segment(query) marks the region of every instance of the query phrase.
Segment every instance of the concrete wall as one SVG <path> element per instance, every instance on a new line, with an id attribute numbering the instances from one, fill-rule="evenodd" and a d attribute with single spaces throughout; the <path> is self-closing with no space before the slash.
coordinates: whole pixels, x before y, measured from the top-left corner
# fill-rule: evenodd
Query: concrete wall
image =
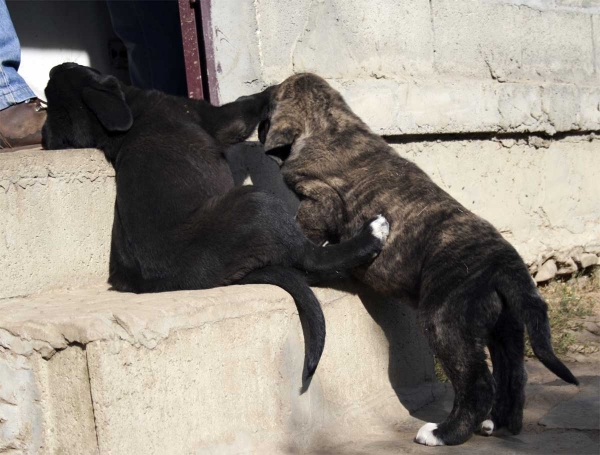
<path id="1" fill-rule="evenodd" d="M 532 273 L 551 256 L 563 262 L 580 253 L 600 254 L 600 169 L 596 164 L 600 141 L 593 137 L 568 136 L 559 140 L 545 141 L 539 138 L 490 140 L 471 139 L 438 141 L 408 140 L 391 144 L 399 153 L 421 165 L 439 185 L 476 213 L 490 220 L 517 249 L 531 267 Z M 0 299 L 63 287 L 80 286 L 106 279 L 115 190 L 114 171 L 97 150 L 29 151 L 0 154 L 0 268 Z M 254 184 L 282 198 L 293 214 L 298 202 L 285 186 L 274 162 L 265 156 L 260 145 L 250 144 L 232 148 L 227 154 L 236 182 L 240 184 L 250 178 Z"/>
<path id="2" fill-rule="evenodd" d="M 232 0 L 211 3 L 212 28 L 220 101 L 229 101 L 281 81 L 295 72 L 316 72 L 342 93 L 355 112 L 378 134 L 386 135 L 397 150 L 423 167 L 440 185 L 461 202 L 496 225 L 516 247 L 534 272 L 551 256 L 567 271 L 582 253 L 600 254 L 600 188 L 597 161 L 600 143 L 587 133 L 600 131 L 600 2 L 583 0 L 377 0 L 366 2 L 355 0 L 257 0 L 249 3 Z"/>
<path id="3" fill-rule="evenodd" d="M 101 153 L 95 150 L 38 151 L 34 150 L 0 154 L 0 263 L 3 271 L 0 278 L 0 298 L 28 294 L 49 289 L 85 284 L 107 278 L 108 260 L 115 193 L 114 182 L 114 172 Z"/>
<path id="4" fill-rule="evenodd" d="M 284 79 L 293 73 L 307 71 L 319 73 L 340 90 L 355 110 L 376 132 L 387 135 L 471 132 L 544 132 L 600 130 L 600 4 L 596 1 L 476 0 L 413 0 L 405 1 L 377 0 L 366 2 L 355 0 L 303 0 L 295 1 L 259 0 L 248 2 L 229 1 L 213 2 L 211 11 L 219 88 L 222 101 L 227 101 Z"/>
<path id="5" fill-rule="evenodd" d="M 288 294 L 274 286 L 236 286 L 200 291 L 137 295 L 107 291 L 105 286 L 0 301 L 0 453 L 83 455 L 87 454 L 175 454 L 304 453 L 318 442 L 346 440 L 358 434 L 371 434 L 410 419 L 409 413 L 434 399 L 433 365 L 422 337 L 416 335 L 414 315 L 407 309 L 392 302 L 375 301 L 367 293 L 356 295 L 334 290 L 317 290 L 328 324 L 328 338 L 321 364 L 306 393 L 300 394 L 304 349 L 301 326 L 294 303 Z"/>

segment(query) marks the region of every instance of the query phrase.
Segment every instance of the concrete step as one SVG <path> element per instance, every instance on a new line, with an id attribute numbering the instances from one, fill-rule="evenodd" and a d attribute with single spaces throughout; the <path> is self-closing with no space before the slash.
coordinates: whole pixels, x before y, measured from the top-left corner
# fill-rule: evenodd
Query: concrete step
<path id="1" fill-rule="evenodd" d="M 414 437 L 424 422 L 439 422 L 451 412 L 454 395 L 451 387 L 438 384 L 436 391 L 436 400 L 413 413 L 412 418 L 406 419 L 399 425 L 368 434 L 362 432 L 355 434 L 331 434 L 318 441 L 318 445 L 310 448 L 309 453 L 319 455 L 359 454 L 364 455 L 428 454 L 445 455 L 486 455 L 495 454 L 508 455 L 531 454 L 597 455 L 600 451 L 600 407 L 598 403 L 600 392 L 600 374 L 597 363 L 568 363 L 569 367 L 581 381 L 580 387 L 567 384 L 559 380 L 538 361 L 529 359 L 525 364 L 529 379 L 526 389 L 527 402 L 524 414 L 522 433 L 513 435 L 505 429 L 498 431 L 488 438 L 477 434 L 462 445 L 432 448 L 413 443 Z"/>
<path id="2" fill-rule="evenodd" d="M 422 338 L 418 334 L 412 314 L 405 306 L 339 290 L 317 289 L 317 296 L 323 304 L 328 327 L 327 341 L 323 359 L 307 392 L 300 394 L 304 349 L 302 329 L 292 297 L 279 288 L 265 285 L 237 286 L 208 290 L 139 295 L 114 292 L 103 285 L 0 300 L 0 453 L 47 454 L 113 454 L 258 453 L 273 454 L 307 450 L 325 436 L 380 430 L 410 419 L 409 413 L 434 399 L 433 366 Z"/>
<path id="3" fill-rule="evenodd" d="M 467 207 L 492 222 L 519 251 L 533 271 L 551 256 L 563 262 L 575 253 L 600 254 L 600 207 L 596 196 L 600 191 L 600 167 L 587 165 L 595 160 L 600 143 L 594 136 L 574 136 L 537 143 L 532 139 L 433 141 L 421 141 L 393 144 L 398 153 L 414 161 L 429 173 L 435 181 Z M 115 193 L 114 172 L 100 151 L 83 149 L 55 151 L 28 150 L 0 154 L 0 265 L 0 299 L 76 285 L 80 286 L 106 278 Z M 282 198 L 288 205 L 290 212 L 295 212 L 297 200 L 285 186 L 275 163 L 265 156 L 258 144 L 245 143 L 226 152 L 236 183 L 250 182 Z"/>

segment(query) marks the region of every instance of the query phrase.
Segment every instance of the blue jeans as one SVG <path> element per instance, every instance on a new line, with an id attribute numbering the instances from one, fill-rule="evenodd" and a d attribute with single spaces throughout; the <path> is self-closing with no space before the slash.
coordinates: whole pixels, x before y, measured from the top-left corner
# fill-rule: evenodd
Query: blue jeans
<path id="1" fill-rule="evenodd" d="M 17 72 L 20 64 L 21 53 L 20 44 L 6 5 L 5 0 L 0 0 L 0 111 L 10 106 L 35 97 L 34 93 L 20 76 Z"/>

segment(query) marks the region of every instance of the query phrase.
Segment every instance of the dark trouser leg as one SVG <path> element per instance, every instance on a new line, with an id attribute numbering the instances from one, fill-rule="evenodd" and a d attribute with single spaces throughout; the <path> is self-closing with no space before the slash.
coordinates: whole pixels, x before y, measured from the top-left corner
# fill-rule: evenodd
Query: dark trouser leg
<path id="1" fill-rule="evenodd" d="M 167 1 L 139 0 L 128 1 L 106 0 L 115 32 L 125 44 L 128 54 L 130 78 L 133 85 L 143 89 L 152 89 L 159 90 L 172 95 L 187 96 L 182 40 L 179 16 L 178 3 L 174 0 Z"/>

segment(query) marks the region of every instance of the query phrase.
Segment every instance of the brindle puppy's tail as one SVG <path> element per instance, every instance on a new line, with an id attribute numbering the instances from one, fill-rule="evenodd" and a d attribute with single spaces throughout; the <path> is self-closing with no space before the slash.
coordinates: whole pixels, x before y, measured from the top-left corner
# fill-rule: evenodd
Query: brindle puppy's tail
<path id="1" fill-rule="evenodd" d="M 250 273 L 237 284 L 271 284 L 282 288 L 292 296 L 299 310 L 306 318 L 309 330 L 308 351 L 306 355 L 305 369 L 302 382 L 306 383 L 311 379 L 315 372 L 324 349 L 326 329 L 324 316 L 320 303 L 307 283 L 303 273 L 296 269 L 277 266 L 268 266 Z"/>
<path id="2" fill-rule="evenodd" d="M 569 383 L 579 385 L 579 381 L 572 373 L 556 356 L 552 347 L 550 326 L 547 311 L 547 305 L 537 290 L 527 270 L 523 267 L 523 271 L 519 270 L 518 274 L 506 278 L 506 282 L 499 285 L 498 291 L 508 306 L 512 309 L 515 314 L 520 314 L 525 322 L 533 352 L 543 365 L 560 378 Z"/>

